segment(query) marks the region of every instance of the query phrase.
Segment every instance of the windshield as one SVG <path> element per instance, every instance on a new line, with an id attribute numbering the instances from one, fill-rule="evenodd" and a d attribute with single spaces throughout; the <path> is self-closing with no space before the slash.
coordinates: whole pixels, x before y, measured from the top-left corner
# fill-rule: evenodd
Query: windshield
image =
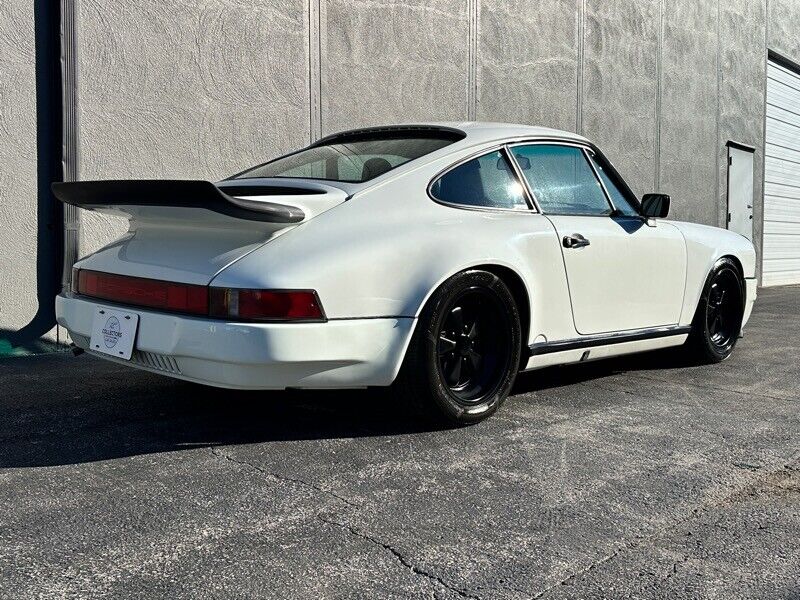
<path id="1" fill-rule="evenodd" d="M 361 183 L 374 178 L 396 167 L 453 143 L 453 139 L 447 139 L 442 136 L 430 137 L 401 137 L 393 136 L 381 139 L 365 139 L 349 141 L 333 139 L 328 143 L 313 146 L 290 155 L 272 161 L 239 174 L 234 178 L 253 178 L 272 177 L 320 179 L 353 183 Z"/>

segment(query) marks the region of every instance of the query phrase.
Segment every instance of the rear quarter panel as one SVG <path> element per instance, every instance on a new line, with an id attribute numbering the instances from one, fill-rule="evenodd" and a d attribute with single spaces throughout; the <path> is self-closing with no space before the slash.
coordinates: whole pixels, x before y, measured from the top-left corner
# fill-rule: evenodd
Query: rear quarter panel
<path id="1" fill-rule="evenodd" d="M 305 288 L 317 290 L 329 319 L 399 316 L 418 316 L 428 298 L 443 281 L 457 272 L 480 265 L 498 265 L 512 270 L 521 278 L 528 291 L 532 327 L 528 336 L 530 341 L 541 335 L 551 340 L 575 336 L 561 251 L 553 226 L 541 215 L 525 212 L 468 210 L 437 204 L 427 194 L 427 185 L 440 169 L 456 159 L 440 161 L 361 192 L 348 201 L 268 243 L 221 272 L 211 283 L 216 286 L 268 288 Z"/>

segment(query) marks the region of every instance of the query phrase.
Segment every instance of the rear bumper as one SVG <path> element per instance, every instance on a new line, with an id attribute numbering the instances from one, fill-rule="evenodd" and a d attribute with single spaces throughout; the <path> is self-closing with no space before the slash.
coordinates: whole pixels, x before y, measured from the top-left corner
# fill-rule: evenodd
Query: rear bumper
<path id="1" fill-rule="evenodd" d="M 414 318 L 380 318 L 335 320 L 324 323 L 236 323 L 126 308 L 141 315 L 132 360 L 125 361 L 89 351 L 89 339 L 96 307 L 105 306 L 113 308 L 113 304 L 60 295 L 56 300 L 57 322 L 69 331 L 76 345 L 102 358 L 183 379 L 220 387 L 244 389 L 341 388 L 390 385 L 397 374 L 414 327 Z"/>

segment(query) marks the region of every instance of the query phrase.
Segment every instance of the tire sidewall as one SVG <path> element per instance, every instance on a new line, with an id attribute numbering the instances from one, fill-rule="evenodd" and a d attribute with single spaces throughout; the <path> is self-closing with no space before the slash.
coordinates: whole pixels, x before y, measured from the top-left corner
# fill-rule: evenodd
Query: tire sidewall
<path id="1" fill-rule="evenodd" d="M 423 312 L 422 325 L 424 335 L 420 349 L 424 355 L 423 363 L 431 397 L 439 410 L 448 420 L 464 424 L 473 423 L 484 419 L 496 411 L 510 393 L 519 370 L 521 348 L 522 344 L 519 311 L 512 295 L 503 282 L 495 274 L 478 270 L 470 270 L 458 274 L 446 281 L 434 294 Z M 509 342 L 511 346 L 506 367 L 500 378 L 500 383 L 490 395 L 476 403 L 466 403 L 454 396 L 440 373 L 437 352 L 439 333 L 452 302 L 462 293 L 474 287 L 482 287 L 495 297 L 505 310 L 509 328 Z"/>
<path id="2" fill-rule="evenodd" d="M 725 271 L 730 271 L 736 278 L 739 285 L 741 304 L 739 312 L 739 324 L 737 328 L 741 328 L 741 322 L 744 312 L 745 292 L 741 276 L 737 267 L 731 259 L 723 258 L 717 261 L 708 276 L 703 291 L 695 318 L 694 329 L 706 357 L 713 362 L 720 362 L 728 358 L 732 353 L 738 341 L 738 333 L 734 335 L 732 339 L 725 347 L 721 348 L 712 341 L 706 318 L 711 287 L 718 276 Z"/>

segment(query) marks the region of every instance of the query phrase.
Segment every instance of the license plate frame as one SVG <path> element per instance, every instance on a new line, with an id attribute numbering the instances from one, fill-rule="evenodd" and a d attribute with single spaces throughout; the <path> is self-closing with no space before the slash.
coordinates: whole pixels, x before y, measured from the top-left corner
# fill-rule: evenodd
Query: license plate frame
<path id="1" fill-rule="evenodd" d="M 140 317 L 137 313 L 104 307 L 96 307 L 90 338 L 90 350 L 125 360 L 130 360 L 133 352 Z"/>

